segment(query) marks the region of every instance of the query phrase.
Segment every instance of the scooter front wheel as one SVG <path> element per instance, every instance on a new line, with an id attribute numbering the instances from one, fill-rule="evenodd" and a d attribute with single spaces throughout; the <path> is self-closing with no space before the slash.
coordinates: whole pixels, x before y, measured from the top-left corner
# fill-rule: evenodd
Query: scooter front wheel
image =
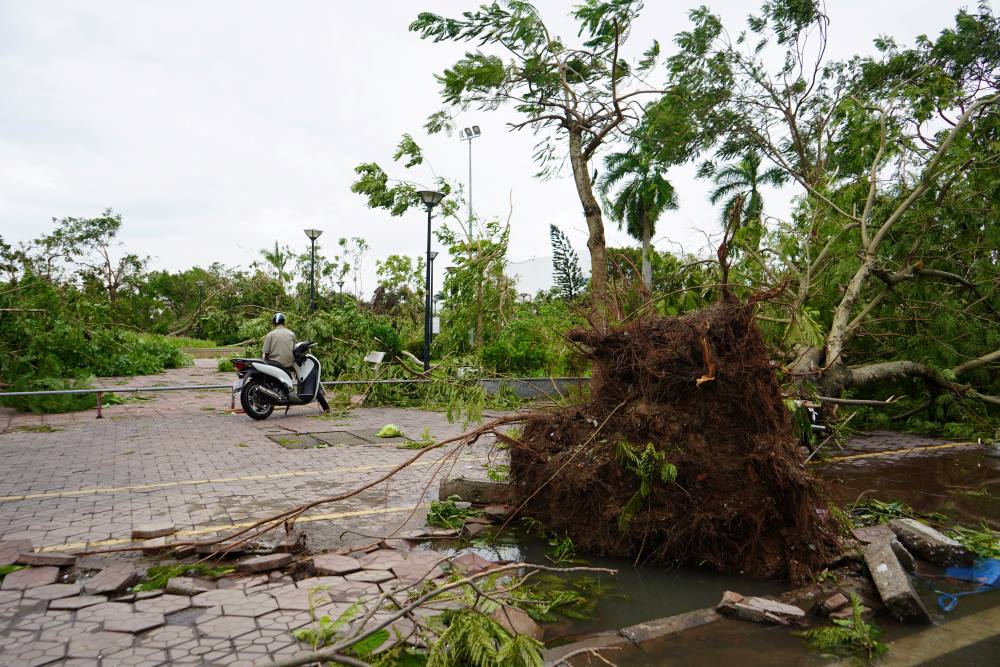
<path id="1" fill-rule="evenodd" d="M 273 411 L 274 407 L 273 403 L 269 397 L 261 391 L 261 384 L 255 380 L 250 379 L 243 386 L 240 396 L 241 405 L 245 413 L 255 420 L 263 420 L 268 418 Z"/>

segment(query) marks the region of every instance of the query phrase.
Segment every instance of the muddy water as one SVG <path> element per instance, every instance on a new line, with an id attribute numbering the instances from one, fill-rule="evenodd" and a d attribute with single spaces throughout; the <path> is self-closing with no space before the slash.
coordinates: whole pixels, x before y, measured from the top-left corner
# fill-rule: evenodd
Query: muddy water
<path id="1" fill-rule="evenodd" d="M 995 529 L 1000 529 L 1000 458 L 988 457 L 978 448 L 942 449 L 881 458 L 852 459 L 812 466 L 812 471 L 827 481 L 832 499 L 840 505 L 848 505 L 860 497 L 874 498 L 885 501 L 899 499 L 921 512 L 941 512 L 955 522 L 972 525 L 985 521 Z"/>
<path id="2" fill-rule="evenodd" d="M 862 496 L 887 501 L 899 499 L 921 512 L 939 512 L 953 520 L 972 526 L 984 521 L 996 528 L 1000 527 L 1000 459 L 987 457 L 981 450 L 973 448 L 954 448 L 911 452 L 887 457 L 849 459 L 813 466 L 810 470 L 828 482 L 832 501 L 845 506 Z M 614 656 L 614 661 L 622 667 L 692 665 L 746 665 L 750 667 L 781 667 L 829 665 L 829 661 L 808 648 L 806 641 L 784 629 L 724 620 Z M 948 622 L 1000 605 L 1000 590 L 961 598 L 957 609 L 947 614 L 941 610 L 929 585 L 918 583 L 917 587 L 933 617 L 935 625 L 929 629 L 901 625 L 881 615 L 875 622 L 884 630 L 883 640 L 889 645 L 891 657 L 893 643 L 918 632 L 948 633 Z M 941 667 L 1000 665 L 1000 641 L 994 638 L 935 659 L 926 664 Z M 869 453 L 863 446 L 852 451 L 836 452 L 837 457 Z M 733 589 L 743 592 L 742 582 L 736 582 Z"/>
<path id="3" fill-rule="evenodd" d="M 985 521 L 1000 529 L 1000 459 L 985 457 L 981 450 L 970 448 L 948 448 L 883 457 L 850 459 L 810 466 L 810 470 L 828 482 L 832 501 L 844 506 L 863 496 L 885 501 L 900 499 L 921 512 L 941 512 L 956 521 L 970 525 Z M 752 580 L 689 568 L 635 568 L 628 562 L 594 559 L 590 564 L 619 568 L 615 595 L 601 602 L 593 621 L 550 627 L 546 638 L 571 637 L 593 631 L 613 629 L 648 620 L 715 605 L 724 589 L 750 595 L 779 593 L 787 588 L 781 583 Z M 745 665 L 756 667 L 831 664 L 808 647 L 806 641 L 785 629 L 725 620 L 628 651 L 606 656 L 621 667 L 647 665 Z M 935 627 L 927 629 L 904 626 L 882 617 L 875 620 L 884 630 L 883 640 L 890 644 L 916 632 L 947 632 L 948 621 L 1000 605 L 1000 590 L 962 598 L 956 610 L 946 615 L 939 607 L 929 586 L 917 585 L 935 619 Z M 934 660 L 935 667 L 1000 664 L 1000 642 L 991 640 Z M 486 557 L 544 562 L 544 545 L 529 539 L 518 539 L 482 553 Z M 871 453 L 863 446 L 834 455 L 843 456 Z"/>

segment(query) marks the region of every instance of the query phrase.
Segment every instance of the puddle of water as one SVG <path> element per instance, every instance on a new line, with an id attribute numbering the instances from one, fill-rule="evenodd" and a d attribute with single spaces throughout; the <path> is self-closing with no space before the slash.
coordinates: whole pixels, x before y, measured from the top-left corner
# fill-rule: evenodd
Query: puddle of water
<path id="1" fill-rule="evenodd" d="M 547 641 L 620 628 L 650 620 L 714 606 L 721 598 L 724 590 L 734 590 L 746 595 L 773 595 L 789 590 L 785 583 L 724 574 L 692 567 L 669 568 L 653 565 L 637 568 L 628 560 L 594 557 L 583 562 L 568 564 L 617 569 L 618 575 L 587 574 L 609 587 L 609 594 L 600 600 L 592 620 L 567 622 L 545 625 Z M 549 563 L 546 554 L 547 545 L 537 538 L 518 532 L 508 532 L 493 545 L 473 547 L 472 551 L 489 560 L 537 563 Z M 451 552 L 455 549 L 439 542 L 435 549 Z"/>
<path id="2" fill-rule="evenodd" d="M 861 496 L 886 501 L 899 499 L 922 513 L 941 512 L 952 520 L 973 526 L 985 521 L 995 529 L 1000 529 L 1000 458 L 989 457 L 978 450 L 955 452 L 940 449 L 938 453 L 910 454 L 900 457 L 872 458 L 817 466 L 815 473 L 828 481 L 832 500 L 841 505 L 851 504 Z"/>

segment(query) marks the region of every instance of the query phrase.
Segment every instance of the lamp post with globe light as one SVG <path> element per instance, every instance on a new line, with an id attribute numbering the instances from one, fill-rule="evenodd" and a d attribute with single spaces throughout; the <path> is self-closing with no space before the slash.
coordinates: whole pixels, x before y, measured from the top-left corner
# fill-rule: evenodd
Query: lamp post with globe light
<path id="1" fill-rule="evenodd" d="M 430 369 L 430 346 L 432 333 L 431 314 L 432 305 L 431 294 L 431 283 L 432 279 L 431 272 L 432 257 L 431 252 L 431 230 L 432 210 L 444 197 L 443 192 L 424 190 L 417 192 L 427 209 L 427 254 L 425 288 L 424 337 L 423 356 L 423 364 L 425 372 Z"/>
<path id="2" fill-rule="evenodd" d="M 312 312 L 316 312 L 315 291 L 315 243 L 317 238 L 323 233 L 322 230 L 312 229 L 303 230 L 311 242 L 310 282 L 310 308 Z"/>

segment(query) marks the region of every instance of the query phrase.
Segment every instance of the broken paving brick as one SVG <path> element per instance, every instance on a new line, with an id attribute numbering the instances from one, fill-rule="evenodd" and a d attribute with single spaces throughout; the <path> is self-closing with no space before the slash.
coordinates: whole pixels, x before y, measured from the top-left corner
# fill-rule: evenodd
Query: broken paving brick
<path id="1" fill-rule="evenodd" d="M 27 551 L 19 554 L 17 558 L 17 563 L 25 565 L 42 566 L 70 567 L 74 565 L 76 561 L 76 556 L 68 554 L 53 552 L 39 552 Z"/>
<path id="2" fill-rule="evenodd" d="M 245 573 L 254 573 L 267 572 L 287 566 L 293 561 L 293 555 L 285 553 L 277 553 L 268 555 L 252 557 L 242 560 L 237 563 L 237 571 Z"/>
<path id="3" fill-rule="evenodd" d="M 147 540 L 155 538 L 163 537 L 174 534 L 177 530 L 173 523 L 166 522 L 156 522 L 158 523 L 145 524 L 133 529 L 131 534 L 133 540 Z"/>

